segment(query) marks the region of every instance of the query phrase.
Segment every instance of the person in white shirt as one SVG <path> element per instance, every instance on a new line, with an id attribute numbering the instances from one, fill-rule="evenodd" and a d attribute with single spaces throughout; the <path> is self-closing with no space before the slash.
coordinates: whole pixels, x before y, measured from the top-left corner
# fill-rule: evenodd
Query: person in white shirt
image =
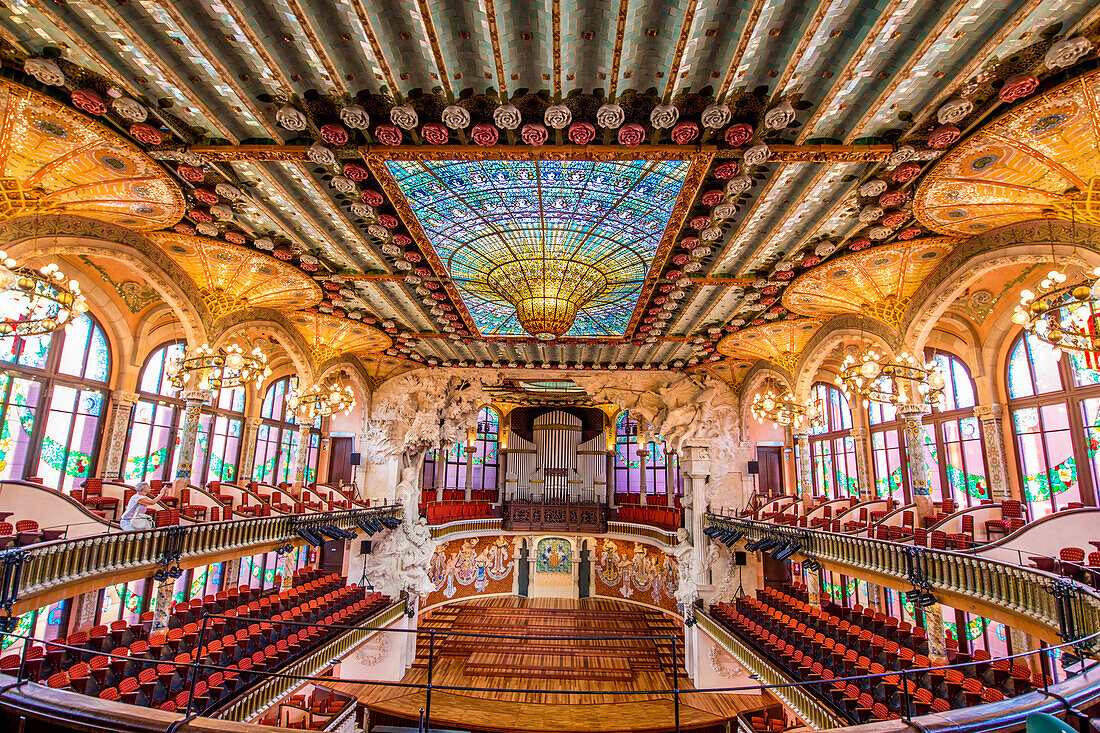
<path id="1" fill-rule="evenodd" d="M 133 530 L 150 529 L 154 525 L 151 519 L 145 512 L 146 508 L 158 504 L 161 498 L 157 496 L 149 496 L 150 486 L 147 482 L 139 482 L 136 487 L 136 492 L 130 499 L 119 521 L 121 528 L 128 531 Z"/>

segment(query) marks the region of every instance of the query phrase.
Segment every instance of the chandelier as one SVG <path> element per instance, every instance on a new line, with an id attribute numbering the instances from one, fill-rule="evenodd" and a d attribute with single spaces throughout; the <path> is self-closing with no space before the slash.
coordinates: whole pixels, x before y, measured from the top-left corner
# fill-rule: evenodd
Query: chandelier
<path id="1" fill-rule="evenodd" d="M 355 404 L 354 395 L 349 385 L 341 388 L 335 384 L 326 388 L 319 383 L 300 391 L 297 387 L 291 390 L 287 396 L 287 405 L 290 410 L 299 412 L 311 423 L 318 417 L 328 416 L 338 413 L 347 412 L 354 408 Z"/>
<path id="2" fill-rule="evenodd" d="M 871 402 L 899 406 L 911 404 L 939 404 L 943 402 L 945 381 L 933 362 L 922 362 L 912 355 L 904 351 L 892 359 L 878 353 L 871 347 L 867 347 L 858 357 L 849 353 L 842 362 L 840 373 L 835 382 L 849 401 L 855 396 L 859 398 L 866 408 Z"/>
<path id="3" fill-rule="evenodd" d="M 28 337 L 44 335 L 64 328 L 88 308 L 77 281 L 68 279 L 56 263 L 49 263 L 36 270 L 30 267 L 20 266 L 4 252 L 0 250 L 0 315 L 0 337 L 9 336 Z"/>
<path id="4" fill-rule="evenodd" d="M 773 387 L 769 386 L 768 391 L 755 394 L 749 408 L 751 413 L 759 422 L 769 421 L 779 426 L 786 426 L 795 429 L 818 426 L 823 421 L 819 410 L 812 406 L 808 408 L 796 400 L 792 392 L 777 393 Z"/>
<path id="5" fill-rule="evenodd" d="M 493 268 L 488 275 L 487 284 L 490 289 L 515 307 L 520 323 L 529 334 L 540 340 L 554 340 L 565 334 L 573 324 L 579 310 L 603 292 L 608 286 L 607 276 L 593 265 L 570 259 L 534 258 L 509 260 Z"/>
<path id="6" fill-rule="evenodd" d="M 1063 350 L 1083 352 L 1092 366 L 1096 361 L 1100 346 L 1100 330 L 1097 323 L 1100 318 L 1100 267 L 1093 269 L 1091 276 L 1081 274 L 1072 280 L 1059 269 L 1051 270 L 1037 286 L 1037 292 L 1027 289 L 1021 291 L 1019 304 L 1015 307 L 1012 320 L 1040 340 L 1054 347 L 1053 354 L 1057 359 Z"/>
<path id="7" fill-rule="evenodd" d="M 236 344 L 214 349 L 206 343 L 198 347 L 189 355 L 185 354 L 181 359 L 168 362 L 164 370 L 171 385 L 179 390 L 190 384 L 193 389 L 215 391 L 232 388 L 255 382 L 257 389 L 271 372 L 266 355 L 257 347 L 247 354 Z"/>

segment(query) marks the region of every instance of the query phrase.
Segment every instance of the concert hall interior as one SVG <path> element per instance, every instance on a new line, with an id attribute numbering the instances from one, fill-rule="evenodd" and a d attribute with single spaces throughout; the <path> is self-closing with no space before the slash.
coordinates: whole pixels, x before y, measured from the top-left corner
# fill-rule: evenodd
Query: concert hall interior
<path id="1" fill-rule="evenodd" d="M 1100 0 L 4 0 L 0 1 L 0 730 L 16 733 L 260 733 L 290 729 L 352 733 L 771 733 L 839 729 L 876 733 L 1100 733 Z"/>

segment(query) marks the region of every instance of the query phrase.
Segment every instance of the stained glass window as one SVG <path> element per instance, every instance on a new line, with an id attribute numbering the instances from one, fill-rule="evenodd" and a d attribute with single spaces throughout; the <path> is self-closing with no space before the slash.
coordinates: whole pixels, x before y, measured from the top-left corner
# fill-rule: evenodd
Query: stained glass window
<path id="1" fill-rule="evenodd" d="M 975 385 L 965 364 L 953 355 L 934 351 L 930 357 L 945 380 L 944 405 L 933 406 L 931 414 L 923 419 L 930 456 L 933 493 L 938 486 L 944 497 L 952 497 L 958 506 L 967 507 L 989 497 L 987 475 L 980 422 L 974 415 L 974 408 L 977 403 Z"/>
<path id="2" fill-rule="evenodd" d="M 458 288 L 477 328 L 485 335 L 527 335 L 517 316 L 516 293 L 536 289 L 533 284 L 544 278 L 564 278 L 569 284 L 563 290 L 583 301 L 566 336 L 622 336 L 638 300 L 640 289 L 662 238 L 689 167 L 689 161 L 539 161 L 529 160 L 433 161 L 389 161 L 389 170 Z"/>
<path id="3" fill-rule="evenodd" d="M 0 377 L 0 478 L 39 477 L 45 486 L 66 491 L 76 488 L 95 469 L 101 425 L 104 415 L 110 364 L 110 350 L 103 330 L 91 315 L 85 314 L 76 318 L 64 329 L 49 335 L 25 339 L 14 337 L 0 339 L 0 362 L 7 363 Z"/>
<path id="4" fill-rule="evenodd" d="M 823 494 L 833 499 L 859 495 L 854 441 L 850 434 L 852 426 L 852 414 L 846 398 L 835 386 L 817 382 L 811 389 L 811 398 L 816 407 L 820 409 L 825 418 L 820 425 L 813 428 L 810 443 L 813 480 L 815 494 Z"/>
<path id="5" fill-rule="evenodd" d="M 178 398 L 178 391 L 170 385 L 164 375 L 165 363 L 181 358 L 184 353 L 184 342 L 172 342 L 158 347 L 148 356 L 139 376 L 138 385 L 140 397 L 131 414 L 126 457 L 122 471 L 122 480 L 128 483 L 158 479 L 166 481 L 172 479 L 169 470 L 176 452 L 177 432 L 183 404 Z"/>
<path id="6" fill-rule="evenodd" d="M 471 469 L 471 490 L 495 490 L 497 486 L 497 478 L 499 443 L 499 419 L 496 411 L 490 407 L 485 407 L 480 410 L 477 423 Z"/>
<path id="7" fill-rule="evenodd" d="M 640 494 L 641 488 L 641 465 L 638 453 L 640 446 L 638 442 L 638 422 L 630 417 L 628 412 L 624 410 L 619 415 L 616 421 L 616 452 L 615 475 L 615 494 Z"/>
<path id="8" fill-rule="evenodd" d="M 1097 478 L 1100 468 L 1097 453 L 1100 446 L 1100 385 L 1093 377 L 1094 372 L 1085 357 L 1064 353 L 1055 361 L 1048 347 L 1033 337 L 1020 335 L 1011 349 L 1007 372 L 1010 411 L 1016 447 L 1016 461 L 1031 519 L 1065 508 L 1073 501 L 1095 506 Z"/>
<path id="9" fill-rule="evenodd" d="M 257 431 L 252 479 L 272 485 L 277 485 L 283 482 L 292 483 L 295 478 L 293 472 L 297 454 L 297 437 L 298 427 L 295 423 L 294 413 L 287 408 L 286 396 L 298 386 L 297 376 L 287 376 L 272 382 L 266 390 L 261 407 L 260 415 L 263 421 Z M 306 483 L 311 483 L 315 478 L 319 451 L 320 417 L 310 431 L 310 439 L 307 445 L 305 476 Z"/>

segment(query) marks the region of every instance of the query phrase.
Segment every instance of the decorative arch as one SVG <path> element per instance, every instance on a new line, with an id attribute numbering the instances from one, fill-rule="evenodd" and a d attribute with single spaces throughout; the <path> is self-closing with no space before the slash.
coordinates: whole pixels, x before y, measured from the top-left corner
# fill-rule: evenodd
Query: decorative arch
<path id="1" fill-rule="evenodd" d="M 351 386 L 355 395 L 357 404 L 363 407 L 369 403 L 371 396 L 371 391 L 369 387 L 369 380 L 358 360 L 349 356 L 336 359 L 329 360 L 319 372 L 317 376 L 317 381 L 322 382 L 336 372 L 343 371 L 348 375 L 344 378 Z"/>
<path id="2" fill-rule="evenodd" d="M 1001 228 L 973 238 L 954 250 L 922 285 L 911 299 L 904 318 L 903 342 L 923 348 L 931 329 L 960 293 L 990 271 L 1006 266 L 1050 261 L 1052 250 L 1060 259 L 1060 264 L 1070 263 L 1085 264 L 1091 267 L 1100 264 L 1100 227 L 1059 221 L 1035 220 Z"/>
<path id="3" fill-rule="evenodd" d="M 795 379 L 785 370 L 765 362 L 758 362 L 750 371 L 743 382 L 738 393 L 739 413 L 740 425 L 749 425 L 751 401 L 751 397 L 770 377 L 779 381 L 794 393 Z"/>
<path id="4" fill-rule="evenodd" d="M 844 342 L 862 338 L 873 343 L 891 356 L 899 350 L 897 333 L 879 321 L 862 319 L 858 316 L 851 315 L 834 318 L 815 334 L 804 350 L 797 369 L 797 376 L 793 389 L 796 399 L 809 400 L 810 389 L 823 363 Z"/>
<path id="5" fill-rule="evenodd" d="M 228 315 L 217 322 L 212 345 L 216 346 L 224 344 L 234 337 L 241 335 L 251 339 L 259 336 L 274 337 L 290 360 L 292 366 L 302 383 L 314 383 L 315 367 L 305 342 L 282 313 L 265 309 L 247 310 Z"/>

